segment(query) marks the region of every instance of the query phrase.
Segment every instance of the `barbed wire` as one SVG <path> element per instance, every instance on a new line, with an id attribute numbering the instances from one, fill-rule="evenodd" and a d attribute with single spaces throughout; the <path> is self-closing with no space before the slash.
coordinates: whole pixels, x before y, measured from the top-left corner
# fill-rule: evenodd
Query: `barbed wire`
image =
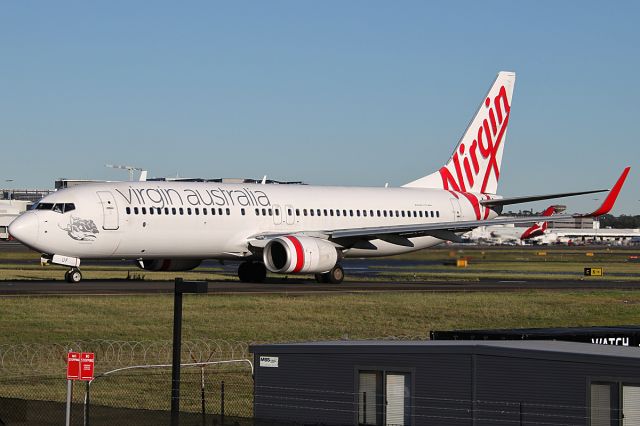
<path id="1" fill-rule="evenodd" d="M 161 364 L 170 363 L 172 359 L 172 340 L 144 341 L 92 340 L 80 340 L 61 343 L 32 343 L 6 344 L 0 345 L 0 370 L 4 375 L 11 374 L 22 374 L 63 373 L 68 351 L 96 353 L 96 372 L 126 366 L 144 364 Z M 196 362 L 217 361 L 250 357 L 249 352 L 249 343 L 231 340 L 218 340 L 196 339 L 182 341 L 182 362 Z"/>

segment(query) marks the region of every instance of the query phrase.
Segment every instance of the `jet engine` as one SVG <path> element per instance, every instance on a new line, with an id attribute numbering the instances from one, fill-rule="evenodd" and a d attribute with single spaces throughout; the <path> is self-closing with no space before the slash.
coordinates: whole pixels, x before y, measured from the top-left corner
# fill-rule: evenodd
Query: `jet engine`
<path id="1" fill-rule="evenodd" d="M 338 252 L 335 246 L 327 241 L 312 237 L 296 236 L 282 236 L 274 239 L 268 242 L 265 247 L 263 253 L 263 260 L 265 265 L 269 271 L 277 273 L 324 273 L 329 271 L 335 266 L 338 261 Z"/>
<path id="2" fill-rule="evenodd" d="M 146 259 L 137 261 L 138 266 L 142 269 L 152 271 L 184 271 L 191 270 L 197 267 L 201 264 L 202 260 L 196 259 Z"/>

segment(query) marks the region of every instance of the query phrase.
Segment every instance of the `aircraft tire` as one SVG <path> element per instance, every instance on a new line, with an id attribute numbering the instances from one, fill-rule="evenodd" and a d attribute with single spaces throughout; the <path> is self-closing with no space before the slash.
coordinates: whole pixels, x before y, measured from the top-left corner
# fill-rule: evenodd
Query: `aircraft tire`
<path id="1" fill-rule="evenodd" d="M 82 275 L 79 269 L 73 268 L 65 273 L 65 278 L 68 283 L 79 283 L 82 279 Z"/>
<path id="2" fill-rule="evenodd" d="M 345 275 L 344 270 L 339 264 L 336 264 L 326 275 L 327 282 L 334 284 L 338 284 L 342 283 L 343 280 Z"/>
<path id="3" fill-rule="evenodd" d="M 262 263 L 255 262 L 257 263 L 252 263 L 250 268 L 251 272 L 251 282 L 256 283 L 262 283 L 265 281 L 267 274 L 267 270 L 265 265 Z"/>
<path id="4" fill-rule="evenodd" d="M 237 274 L 238 274 L 239 279 L 241 282 L 245 282 L 247 283 L 252 282 L 252 265 L 254 265 L 250 262 L 244 262 L 239 265 Z"/>

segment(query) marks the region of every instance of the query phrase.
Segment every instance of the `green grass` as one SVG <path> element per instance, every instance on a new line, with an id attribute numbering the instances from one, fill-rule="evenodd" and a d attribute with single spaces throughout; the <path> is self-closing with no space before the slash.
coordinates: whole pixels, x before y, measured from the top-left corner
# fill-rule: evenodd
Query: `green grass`
<path id="1" fill-rule="evenodd" d="M 427 336 L 430 329 L 510 327 L 574 326 L 637 323 L 640 319 L 640 292 L 610 291 L 559 292 L 531 291 L 514 293 L 372 293 L 290 296 L 268 295 L 185 295 L 184 300 L 183 339 L 225 339 L 263 342 L 350 338 L 372 338 L 390 336 Z M 135 296 L 12 297 L 0 299 L 0 343 L 41 342 L 51 343 L 87 339 L 136 340 L 171 339 L 173 295 L 143 295 Z"/>

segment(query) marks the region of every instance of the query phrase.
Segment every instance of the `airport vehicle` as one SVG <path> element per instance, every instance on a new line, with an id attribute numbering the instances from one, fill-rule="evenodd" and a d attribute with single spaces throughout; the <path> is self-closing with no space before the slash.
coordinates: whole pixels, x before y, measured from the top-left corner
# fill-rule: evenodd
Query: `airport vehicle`
<path id="1" fill-rule="evenodd" d="M 600 190 L 510 198 L 496 196 L 516 74 L 509 72 L 500 72 L 481 104 L 447 164 L 434 173 L 411 182 L 399 188 L 333 187 L 299 185 L 233 184 L 202 182 L 118 182 L 87 184 L 61 190 L 45 197 L 30 211 L 22 215 L 11 224 L 10 234 L 26 245 L 42 253 L 42 262 L 70 267 L 65 278 L 71 282 L 79 282 L 82 276 L 79 268 L 81 259 L 133 259 L 143 269 L 175 271 L 194 269 L 205 259 L 239 260 L 238 274 L 241 281 L 262 282 L 268 271 L 281 274 L 315 274 L 317 281 L 340 283 L 345 273 L 339 262 L 345 257 L 367 257 L 392 255 L 427 248 L 446 241 L 461 241 L 460 234 L 482 225 L 545 221 L 547 217 L 497 218 L 504 205 L 606 191 Z M 611 209 L 629 170 L 627 167 L 601 207 L 587 216 L 604 214 Z"/>

